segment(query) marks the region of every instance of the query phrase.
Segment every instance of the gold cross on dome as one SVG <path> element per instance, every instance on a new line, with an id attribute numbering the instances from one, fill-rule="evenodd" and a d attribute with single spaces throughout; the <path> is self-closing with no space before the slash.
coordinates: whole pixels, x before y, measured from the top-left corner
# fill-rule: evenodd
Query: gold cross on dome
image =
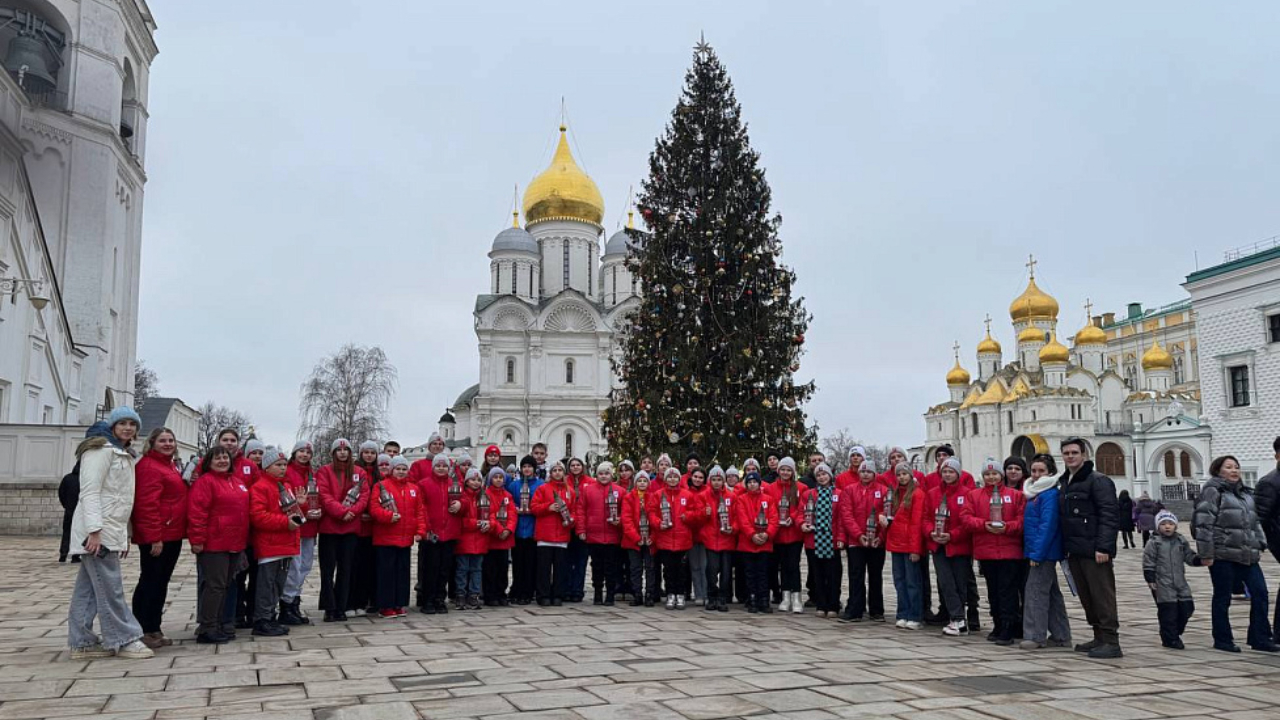
<path id="1" fill-rule="evenodd" d="M 1086 310 L 1086 315 L 1087 319 L 1092 319 L 1092 309 L 1093 305 L 1090 299 L 1086 298 L 1086 301 L 1084 306 Z"/>
<path id="2" fill-rule="evenodd" d="M 957 340 L 954 344 L 953 349 L 956 361 L 958 364 L 959 358 L 960 345 Z"/>
<path id="3" fill-rule="evenodd" d="M 987 334 L 989 335 L 992 321 L 991 316 L 990 318 L 989 312 L 986 316 L 984 321 L 986 329 Z"/>
<path id="4" fill-rule="evenodd" d="M 1030 279 L 1034 279 L 1035 275 L 1035 266 L 1039 263 L 1034 259 L 1034 255 L 1029 255 L 1029 259 L 1025 266 L 1029 269 Z"/>

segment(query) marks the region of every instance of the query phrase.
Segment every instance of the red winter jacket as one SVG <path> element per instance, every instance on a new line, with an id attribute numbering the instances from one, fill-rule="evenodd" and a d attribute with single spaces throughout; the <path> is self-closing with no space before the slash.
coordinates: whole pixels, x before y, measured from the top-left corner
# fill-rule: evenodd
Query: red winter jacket
<path id="1" fill-rule="evenodd" d="M 418 483 L 428 518 L 428 526 L 441 542 L 458 540 L 462 531 L 461 512 L 454 514 L 448 512 L 448 489 L 451 479 L 448 475 L 436 476 L 428 465 L 427 470 L 429 475 L 421 479 Z M 459 487 L 466 487 L 460 481 Z"/>
<path id="2" fill-rule="evenodd" d="M 566 479 L 566 483 L 577 493 L 581 493 L 583 487 L 592 484 L 597 484 L 594 478 L 588 475 L 585 472 L 579 475 L 567 474 Z"/>
<path id="3" fill-rule="evenodd" d="M 910 553 L 923 555 L 926 551 L 925 536 L 932 528 L 925 518 L 930 503 L 927 493 L 917 486 L 911 495 L 909 504 L 901 504 L 896 496 L 894 501 L 899 505 L 894 511 L 893 519 L 885 530 L 885 546 L 888 551 L 896 553 Z"/>
<path id="4" fill-rule="evenodd" d="M 859 473 L 857 468 L 846 470 L 835 477 L 834 483 L 837 489 L 843 490 L 850 485 L 860 483 Z"/>
<path id="5" fill-rule="evenodd" d="M 376 484 L 371 491 L 369 510 L 374 522 L 372 538 L 374 546 L 411 547 L 416 537 L 425 537 L 430 529 L 421 491 L 418 485 L 406 479 L 398 480 L 393 477 L 385 479 Z M 382 507 L 380 488 L 386 488 L 395 503 L 395 510 L 400 516 L 399 520 L 393 522 L 394 512 Z"/>
<path id="6" fill-rule="evenodd" d="M 642 499 L 640 491 L 634 490 L 624 496 L 622 512 L 622 548 L 630 550 L 641 550 L 640 517 L 642 512 L 647 514 L 649 519 L 649 545 L 644 547 L 650 552 L 654 550 L 653 541 L 655 532 L 660 522 L 657 507 L 657 493 L 651 489 L 644 492 Z"/>
<path id="7" fill-rule="evenodd" d="M 615 525 L 609 523 L 608 496 L 616 495 L 618 518 L 621 519 L 621 508 L 624 491 L 613 482 L 606 485 L 594 480 L 580 486 L 577 500 L 574 505 L 574 532 L 580 536 L 585 535 L 585 541 L 589 544 L 598 544 L 619 545 L 621 541 L 621 523 Z"/>
<path id="8" fill-rule="evenodd" d="M 318 489 L 324 514 L 320 521 L 319 532 L 325 534 L 358 534 L 361 514 L 365 512 L 369 501 L 370 489 L 367 477 L 359 467 L 352 467 L 352 479 L 347 482 L 331 463 L 323 467 L 317 473 Z M 359 499 L 349 507 L 342 504 L 352 486 L 356 481 L 360 481 Z M 354 517 L 347 521 L 341 520 L 348 512 Z"/>
<path id="9" fill-rule="evenodd" d="M 299 528 L 292 525 L 280 506 L 279 485 L 284 483 L 284 477 L 278 482 L 264 472 L 250 490 L 251 505 L 250 512 L 254 552 L 257 559 L 288 557 L 298 556 L 300 549 L 300 537 Z"/>
<path id="10" fill-rule="evenodd" d="M 719 552 L 731 551 L 736 549 L 738 543 L 735 502 L 734 493 L 726 488 L 718 492 L 709 488 L 698 495 L 693 515 L 703 519 L 698 529 L 697 540 L 710 551 Z M 727 503 L 728 519 L 730 532 L 726 534 L 722 530 L 720 508 L 722 503 Z M 706 514 L 709 508 L 710 515 Z"/>
<path id="11" fill-rule="evenodd" d="M 710 508 L 706 499 L 711 487 L 704 481 L 703 485 L 696 489 L 686 485 L 684 489 L 689 499 L 689 508 L 686 521 L 692 533 L 692 543 L 697 544 L 703 544 L 702 534 L 705 528 L 714 521 L 714 508 Z M 712 514 L 707 514 L 709 509 Z"/>
<path id="12" fill-rule="evenodd" d="M 771 539 L 778 544 L 790 544 L 804 541 L 803 534 L 800 529 L 803 519 L 802 504 L 801 500 L 805 487 L 794 480 L 790 482 L 785 482 L 779 478 L 763 490 L 770 498 L 780 514 L 777 534 Z M 783 524 L 780 501 L 785 491 L 789 497 L 788 501 L 789 507 L 787 514 L 791 521 L 789 527 Z"/>
<path id="13" fill-rule="evenodd" d="M 884 504 L 887 492 L 879 482 L 873 480 L 866 484 L 860 481 L 847 486 L 841 492 L 841 500 L 838 504 L 837 513 L 838 524 L 834 534 L 836 543 L 854 547 L 862 547 L 862 538 L 866 533 L 868 514 L 874 514 L 877 519 L 884 511 Z M 875 547 L 883 547 L 883 530 L 877 526 Z"/>
<path id="14" fill-rule="evenodd" d="M 233 474 L 248 488 L 252 487 L 260 477 L 261 473 L 260 467 L 242 454 L 238 454 L 233 461 Z"/>
<path id="15" fill-rule="evenodd" d="M 486 490 L 491 503 L 491 536 L 489 540 L 489 550 L 508 550 L 515 546 L 515 533 L 518 522 L 518 514 L 515 500 L 509 491 L 504 487 L 489 486 Z M 499 510 L 505 504 L 507 518 L 504 525 L 498 520 Z M 501 533 L 505 530 L 509 533 L 506 538 L 500 538 Z"/>
<path id="16" fill-rule="evenodd" d="M 295 462 L 290 462 L 287 467 L 285 479 L 296 496 L 304 516 L 310 509 L 307 498 L 307 487 L 309 478 L 313 472 L 310 466 L 305 466 Z M 318 536 L 323 515 L 323 505 L 317 501 L 318 506 L 322 513 L 321 518 L 314 519 L 308 518 L 300 530 L 300 538 L 313 538 Z"/>
<path id="17" fill-rule="evenodd" d="M 455 555 L 482 555 L 488 552 L 491 534 L 493 509 L 491 506 L 482 516 L 478 500 L 483 488 L 473 490 L 464 487 L 460 501 L 460 508 L 457 514 L 461 520 L 462 528 L 455 550 Z M 482 532 L 479 527 L 481 522 L 489 523 L 488 531 Z"/>
<path id="18" fill-rule="evenodd" d="M 144 455 L 135 465 L 135 492 L 132 514 L 133 542 L 139 546 L 160 542 L 181 541 L 187 534 L 187 503 L 188 487 L 173 464 L 172 458 L 153 450 Z"/>
<path id="19" fill-rule="evenodd" d="M 805 548 L 809 550 L 815 549 L 816 541 L 816 523 L 819 511 L 817 507 L 818 502 L 817 487 L 813 488 L 806 488 L 801 497 L 802 523 L 804 514 L 803 508 L 811 496 L 815 505 L 815 530 L 803 533 L 804 537 Z M 845 494 L 833 488 L 831 511 L 831 524 L 832 542 L 835 544 L 840 521 L 839 516 L 841 508 L 841 504 L 845 502 Z"/>
<path id="20" fill-rule="evenodd" d="M 372 537 L 373 531 L 374 520 L 367 505 L 366 508 L 360 515 L 361 520 L 357 534 L 360 537 Z M 374 485 L 383 478 L 376 473 L 376 462 L 368 466 L 358 461 L 357 466 L 364 472 L 371 490 Z M 369 505 L 376 504 L 376 497 L 371 495 L 371 501 Z"/>
<path id="21" fill-rule="evenodd" d="M 653 527 L 654 546 L 657 550 L 686 551 L 692 548 L 694 529 L 692 507 L 694 500 L 694 492 L 685 489 L 664 486 L 656 501 L 655 506 L 658 510 L 660 522 Z M 661 508 L 664 497 L 669 504 L 671 527 L 663 529 L 661 525 Z"/>
<path id="22" fill-rule="evenodd" d="M 247 548 L 250 524 L 249 514 L 250 498 L 248 489 L 241 481 L 230 474 L 211 471 L 201 475 L 193 485 L 188 496 L 188 538 L 191 546 L 202 546 L 205 552 L 241 552 Z"/>
<path id="23" fill-rule="evenodd" d="M 738 535 L 737 551 L 752 553 L 773 552 L 773 539 L 778 529 L 778 513 L 772 498 L 763 491 L 748 492 L 744 491 L 737 494 L 735 498 L 737 531 Z M 769 538 L 763 545 L 757 545 L 751 538 L 758 532 L 756 524 L 761 508 L 765 510 L 768 526 L 766 532 Z"/>
<path id="24" fill-rule="evenodd" d="M 961 516 L 964 525 L 970 534 L 973 557 L 978 560 L 996 560 L 1019 559 L 1024 558 L 1022 533 L 1025 504 L 1025 495 L 1020 491 L 1001 485 L 999 489 L 1003 501 L 1002 518 L 1006 527 L 1004 534 L 995 534 L 986 530 L 985 524 L 990 518 L 990 500 L 993 493 L 993 486 L 985 486 L 969 492 Z"/>
<path id="25" fill-rule="evenodd" d="M 565 482 L 548 479 L 545 483 L 538 487 L 531 501 L 531 509 L 536 518 L 534 538 L 537 542 L 556 543 L 567 543 L 571 540 L 572 519 L 569 526 L 564 525 L 561 511 L 551 509 L 557 495 L 571 510 L 578 494 Z"/>
<path id="26" fill-rule="evenodd" d="M 941 477 L 940 472 L 935 470 L 924 477 L 922 482 L 925 488 L 931 493 L 943 484 Z M 958 482 L 965 491 L 971 490 L 976 488 L 976 483 L 974 477 L 967 471 L 962 470 Z"/>
<path id="27" fill-rule="evenodd" d="M 970 534 L 962 518 L 962 511 L 968 502 L 966 498 L 970 490 L 962 487 L 963 478 L 953 486 L 939 487 L 929 491 L 929 510 L 925 519 L 929 526 L 928 548 L 931 553 L 940 547 L 931 537 L 936 524 L 936 512 L 939 507 L 945 489 L 950 516 L 946 526 L 950 539 L 945 546 L 947 557 L 972 556 L 972 550 Z"/>

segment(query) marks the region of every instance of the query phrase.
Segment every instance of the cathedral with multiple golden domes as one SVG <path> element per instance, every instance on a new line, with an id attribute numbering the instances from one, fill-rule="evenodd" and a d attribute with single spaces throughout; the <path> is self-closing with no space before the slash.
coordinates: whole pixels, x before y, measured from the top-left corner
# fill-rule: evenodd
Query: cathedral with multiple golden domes
<path id="1" fill-rule="evenodd" d="M 639 303 L 638 288 L 625 260 L 633 248 L 628 233 L 618 230 L 603 245 L 605 208 L 601 191 L 572 155 L 565 127 L 560 126 L 557 146 L 549 166 L 532 180 L 523 195 L 523 227 L 519 211 L 513 212 L 512 224 L 494 237 L 490 249 L 491 292 L 478 295 L 473 312 L 479 352 L 479 382 L 462 392 L 440 421 L 440 432 L 450 448 L 458 451 L 497 445 L 506 459 L 518 458 L 535 442 L 546 442 L 551 457 L 586 457 L 606 450 L 600 419 L 616 379 L 610 360 L 619 351 L 614 332 Z"/>
<path id="2" fill-rule="evenodd" d="M 1200 397 L 1195 358 L 1195 327 L 1188 301 L 1148 310 L 1131 303 L 1125 317 L 1117 319 L 1114 313 L 1092 316 L 1092 307 L 1086 303 L 1086 322 L 1064 344 L 1059 331 L 1060 303 L 1037 285 L 1033 258 L 1027 288 L 1009 304 L 1009 315 L 1016 344 L 1011 359 L 1006 362 L 1002 345 L 992 334 L 991 319 L 986 320 L 986 334 L 976 346 L 976 378 L 962 365 L 958 343 L 954 363 L 945 377 L 950 399 L 925 411 L 926 444 L 916 449 L 919 461 L 932 468 L 938 447 L 951 444 L 965 464 L 975 466 L 987 457 L 1002 459 L 1013 454 L 1026 458 L 1043 451 L 1057 456 L 1062 439 L 1081 436 L 1089 444 L 1098 469 L 1113 477 L 1119 487 L 1158 496 L 1205 475 L 1210 431 L 1199 420 Z"/>

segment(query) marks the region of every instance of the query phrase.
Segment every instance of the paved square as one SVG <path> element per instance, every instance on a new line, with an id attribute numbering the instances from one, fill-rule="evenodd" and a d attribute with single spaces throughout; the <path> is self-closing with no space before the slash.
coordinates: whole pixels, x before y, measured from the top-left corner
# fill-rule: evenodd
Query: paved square
<path id="1" fill-rule="evenodd" d="M 195 588 L 192 555 L 185 554 L 172 583 L 164 630 L 176 643 L 148 661 L 107 660 L 71 662 L 66 647 L 66 605 L 78 566 L 56 564 L 56 538 L 0 537 L 0 720 L 51 718 L 151 719 L 264 717 L 274 720 L 397 720 L 419 718 L 563 718 L 567 720 L 644 720 L 648 718 L 910 718 L 914 720 L 1136 720 L 1169 717 L 1274 720 L 1280 717 L 1280 658 L 1249 651 L 1233 656 L 1209 649 L 1209 585 L 1206 571 L 1190 570 L 1198 606 L 1181 653 L 1159 647 L 1154 605 L 1141 579 L 1139 550 L 1122 551 L 1118 564 L 1124 659 L 1098 662 L 1068 650 L 1023 651 L 991 645 L 978 636 L 946 640 L 933 628 L 914 633 L 883 624 L 844 625 L 808 614 L 756 616 L 735 609 L 728 613 L 578 606 L 497 609 L 386 621 L 354 617 L 350 622 L 297 628 L 285 639 L 243 638 L 221 647 L 197 646 L 192 639 Z M 1087 632 L 1079 606 L 1067 599 L 1078 637 Z M 1241 639 L 1248 610 L 1238 604 L 1232 614 Z M 131 593 L 138 565 L 127 559 L 126 591 Z M 1280 570 L 1269 558 L 1263 567 L 1274 589 Z M 310 583 L 304 598 L 314 605 L 316 584 Z"/>

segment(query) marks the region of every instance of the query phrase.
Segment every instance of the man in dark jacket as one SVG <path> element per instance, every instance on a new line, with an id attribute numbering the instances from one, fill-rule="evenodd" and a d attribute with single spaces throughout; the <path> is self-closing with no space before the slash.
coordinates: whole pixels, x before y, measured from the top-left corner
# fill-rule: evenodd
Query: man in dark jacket
<path id="1" fill-rule="evenodd" d="M 78 459 L 71 472 L 63 477 L 59 486 L 58 493 L 59 501 L 64 510 L 61 539 L 59 551 L 59 563 L 67 562 L 70 551 L 70 538 L 73 517 L 78 504 L 80 491 L 80 464 Z M 80 555 L 71 556 L 72 563 L 80 562 Z"/>
<path id="2" fill-rule="evenodd" d="M 1118 502 L 1114 483 L 1110 478 L 1094 470 L 1093 463 L 1087 459 L 1085 441 L 1071 437 L 1060 444 L 1066 470 L 1059 480 L 1059 506 L 1064 549 L 1079 598 L 1094 634 L 1092 641 L 1074 646 L 1077 652 L 1087 652 L 1090 658 L 1122 658 L 1118 634 L 1119 625 L 1115 581 L 1112 560 L 1116 553 L 1118 526 Z"/>
<path id="3" fill-rule="evenodd" d="M 1259 480 L 1254 491 L 1255 507 L 1266 538 L 1268 547 L 1275 558 L 1280 562 L 1280 437 L 1276 437 L 1273 446 L 1278 467 Z M 1277 619 L 1280 619 L 1280 603 L 1278 603 Z"/>

